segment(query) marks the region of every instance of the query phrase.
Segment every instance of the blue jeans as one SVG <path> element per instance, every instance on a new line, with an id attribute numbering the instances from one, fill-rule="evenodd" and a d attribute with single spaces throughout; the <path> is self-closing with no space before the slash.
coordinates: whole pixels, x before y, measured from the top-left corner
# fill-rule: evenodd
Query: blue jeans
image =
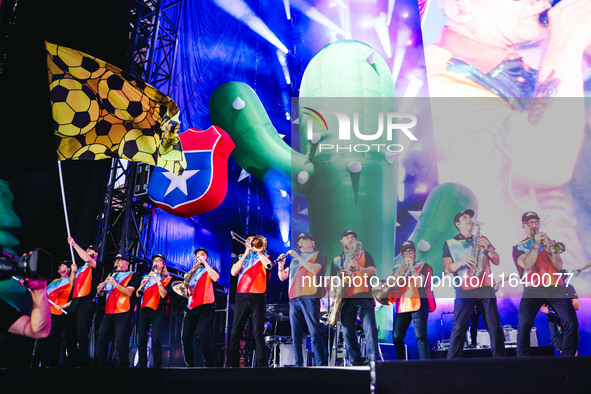
<path id="1" fill-rule="evenodd" d="M 312 346 L 314 354 L 315 366 L 327 365 L 327 356 L 320 326 L 320 300 L 317 298 L 296 298 L 290 299 L 289 303 L 290 307 L 289 312 L 289 316 L 291 328 L 292 341 L 294 349 L 295 361 L 295 366 L 303 366 L 302 341 L 304 330 L 304 323 L 306 324 L 310 335 L 312 339 Z"/>
<path id="2" fill-rule="evenodd" d="M 345 343 L 349 355 L 349 359 L 352 365 L 365 365 L 379 355 L 378 344 L 378 335 L 375 314 L 375 303 L 373 298 L 348 298 L 343 301 L 341 313 L 341 321 Z M 366 342 L 367 360 L 362 359 L 359 344 L 357 338 L 355 326 L 358 315 L 364 332 Z"/>
<path id="3" fill-rule="evenodd" d="M 562 350 L 562 355 L 567 356 L 575 356 L 578 348 L 578 319 L 570 298 L 563 297 L 563 298 L 556 297 L 538 298 L 548 289 L 532 289 L 526 287 L 519 305 L 518 314 L 519 326 L 517 336 L 517 356 L 527 356 L 531 355 L 530 333 L 536 316 L 541 306 L 545 303 L 551 306 L 557 313 L 560 318 L 563 330 Z M 550 296 L 559 294 L 551 294 L 557 292 L 550 290 Z"/>
<path id="4" fill-rule="evenodd" d="M 421 360 L 430 358 L 430 354 L 429 345 L 427 337 L 427 323 L 429 306 L 427 300 L 421 300 L 421 305 L 418 311 L 410 312 L 395 313 L 393 327 L 393 342 L 397 357 L 400 361 L 405 359 L 405 346 L 404 339 L 412 319 L 414 325 L 414 332 L 418 347 L 419 357 Z"/>

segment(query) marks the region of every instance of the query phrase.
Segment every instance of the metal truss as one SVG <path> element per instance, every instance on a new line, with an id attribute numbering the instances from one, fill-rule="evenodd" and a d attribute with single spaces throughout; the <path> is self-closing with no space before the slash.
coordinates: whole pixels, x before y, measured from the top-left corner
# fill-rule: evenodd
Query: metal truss
<path id="1" fill-rule="evenodd" d="M 101 255 L 105 260 L 117 253 L 125 253 L 130 255 L 132 268 L 136 271 L 149 262 L 149 241 L 152 219 L 155 209 L 147 195 L 147 186 L 152 167 L 146 164 L 113 158 L 109 180 L 106 191 L 104 207 L 100 220 L 98 240 L 101 247 Z M 131 43 L 128 70 L 131 74 L 145 81 L 165 94 L 169 94 L 178 39 L 178 25 L 180 20 L 182 0 L 134 0 L 130 10 L 130 33 Z"/>
<path id="2" fill-rule="evenodd" d="M 178 40 L 178 27 L 180 19 L 182 4 L 182 0 L 135 0 L 132 10 L 131 26 L 132 42 L 133 48 L 131 52 L 129 66 L 132 74 L 146 81 L 159 90 L 167 95 L 170 93 L 170 86 Z"/>

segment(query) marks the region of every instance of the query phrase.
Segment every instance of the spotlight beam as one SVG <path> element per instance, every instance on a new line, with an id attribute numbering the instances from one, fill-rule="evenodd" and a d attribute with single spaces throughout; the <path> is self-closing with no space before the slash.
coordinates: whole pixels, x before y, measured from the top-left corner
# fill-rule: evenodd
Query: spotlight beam
<path id="1" fill-rule="evenodd" d="M 393 13 L 395 5 L 396 0 L 388 0 L 387 19 L 387 25 L 390 26 Z"/>
<path id="2" fill-rule="evenodd" d="M 344 37 L 346 37 L 345 32 L 328 18 L 317 9 L 304 0 L 292 0 L 292 5 L 296 8 L 302 12 L 311 19 L 317 22 L 331 30 L 339 34 Z"/>
<path id="3" fill-rule="evenodd" d="M 252 30 L 258 34 L 280 50 L 288 54 L 288 50 L 285 46 L 256 14 L 252 10 L 243 0 L 213 0 L 215 4 L 231 15 L 245 24 Z"/>
<path id="4" fill-rule="evenodd" d="M 289 0 L 283 0 L 287 20 L 291 20 L 290 5 L 290 4 Z"/>
<path id="5" fill-rule="evenodd" d="M 383 47 L 388 58 L 392 58 L 391 44 L 389 34 L 388 26 L 386 22 L 387 17 L 385 13 L 382 12 L 375 20 L 374 25 L 375 30 L 382 46 Z"/>

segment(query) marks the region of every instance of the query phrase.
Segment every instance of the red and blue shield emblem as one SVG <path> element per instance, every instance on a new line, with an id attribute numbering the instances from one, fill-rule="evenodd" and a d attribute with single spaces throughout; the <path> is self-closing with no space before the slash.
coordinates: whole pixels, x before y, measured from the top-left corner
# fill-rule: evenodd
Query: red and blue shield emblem
<path id="1" fill-rule="evenodd" d="M 148 186 L 148 195 L 155 205 L 168 213 L 185 218 L 191 217 L 214 209 L 222 202 L 226 195 L 228 182 L 227 169 L 228 158 L 235 146 L 230 136 L 222 129 L 216 126 L 212 126 L 206 130 L 189 129 L 179 135 L 187 163 L 187 166 L 183 174 L 179 176 L 160 167 L 154 167 Z"/>

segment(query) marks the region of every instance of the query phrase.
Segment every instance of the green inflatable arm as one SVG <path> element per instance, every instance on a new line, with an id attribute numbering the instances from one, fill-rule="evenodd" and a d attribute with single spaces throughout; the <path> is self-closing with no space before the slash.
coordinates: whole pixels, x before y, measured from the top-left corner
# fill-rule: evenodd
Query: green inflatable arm
<path id="1" fill-rule="evenodd" d="M 311 186 L 314 173 L 314 166 L 305 155 L 297 152 L 284 142 L 271 122 L 262 103 L 252 88 L 241 82 L 228 82 L 218 87 L 211 96 L 209 104 L 210 116 L 213 124 L 222 128 L 230 135 L 236 146 L 231 155 L 242 168 L 258 179 L 263 180 L 271 168 L 280 171 L 283 175 L 289 177 L 291 173 L 307 172 L 312 180 L 305 186 L 296 187 L 295 192 L 301 194 L 305 194 Z M 292 182 L 293 186 L 299 184 Z"/>

